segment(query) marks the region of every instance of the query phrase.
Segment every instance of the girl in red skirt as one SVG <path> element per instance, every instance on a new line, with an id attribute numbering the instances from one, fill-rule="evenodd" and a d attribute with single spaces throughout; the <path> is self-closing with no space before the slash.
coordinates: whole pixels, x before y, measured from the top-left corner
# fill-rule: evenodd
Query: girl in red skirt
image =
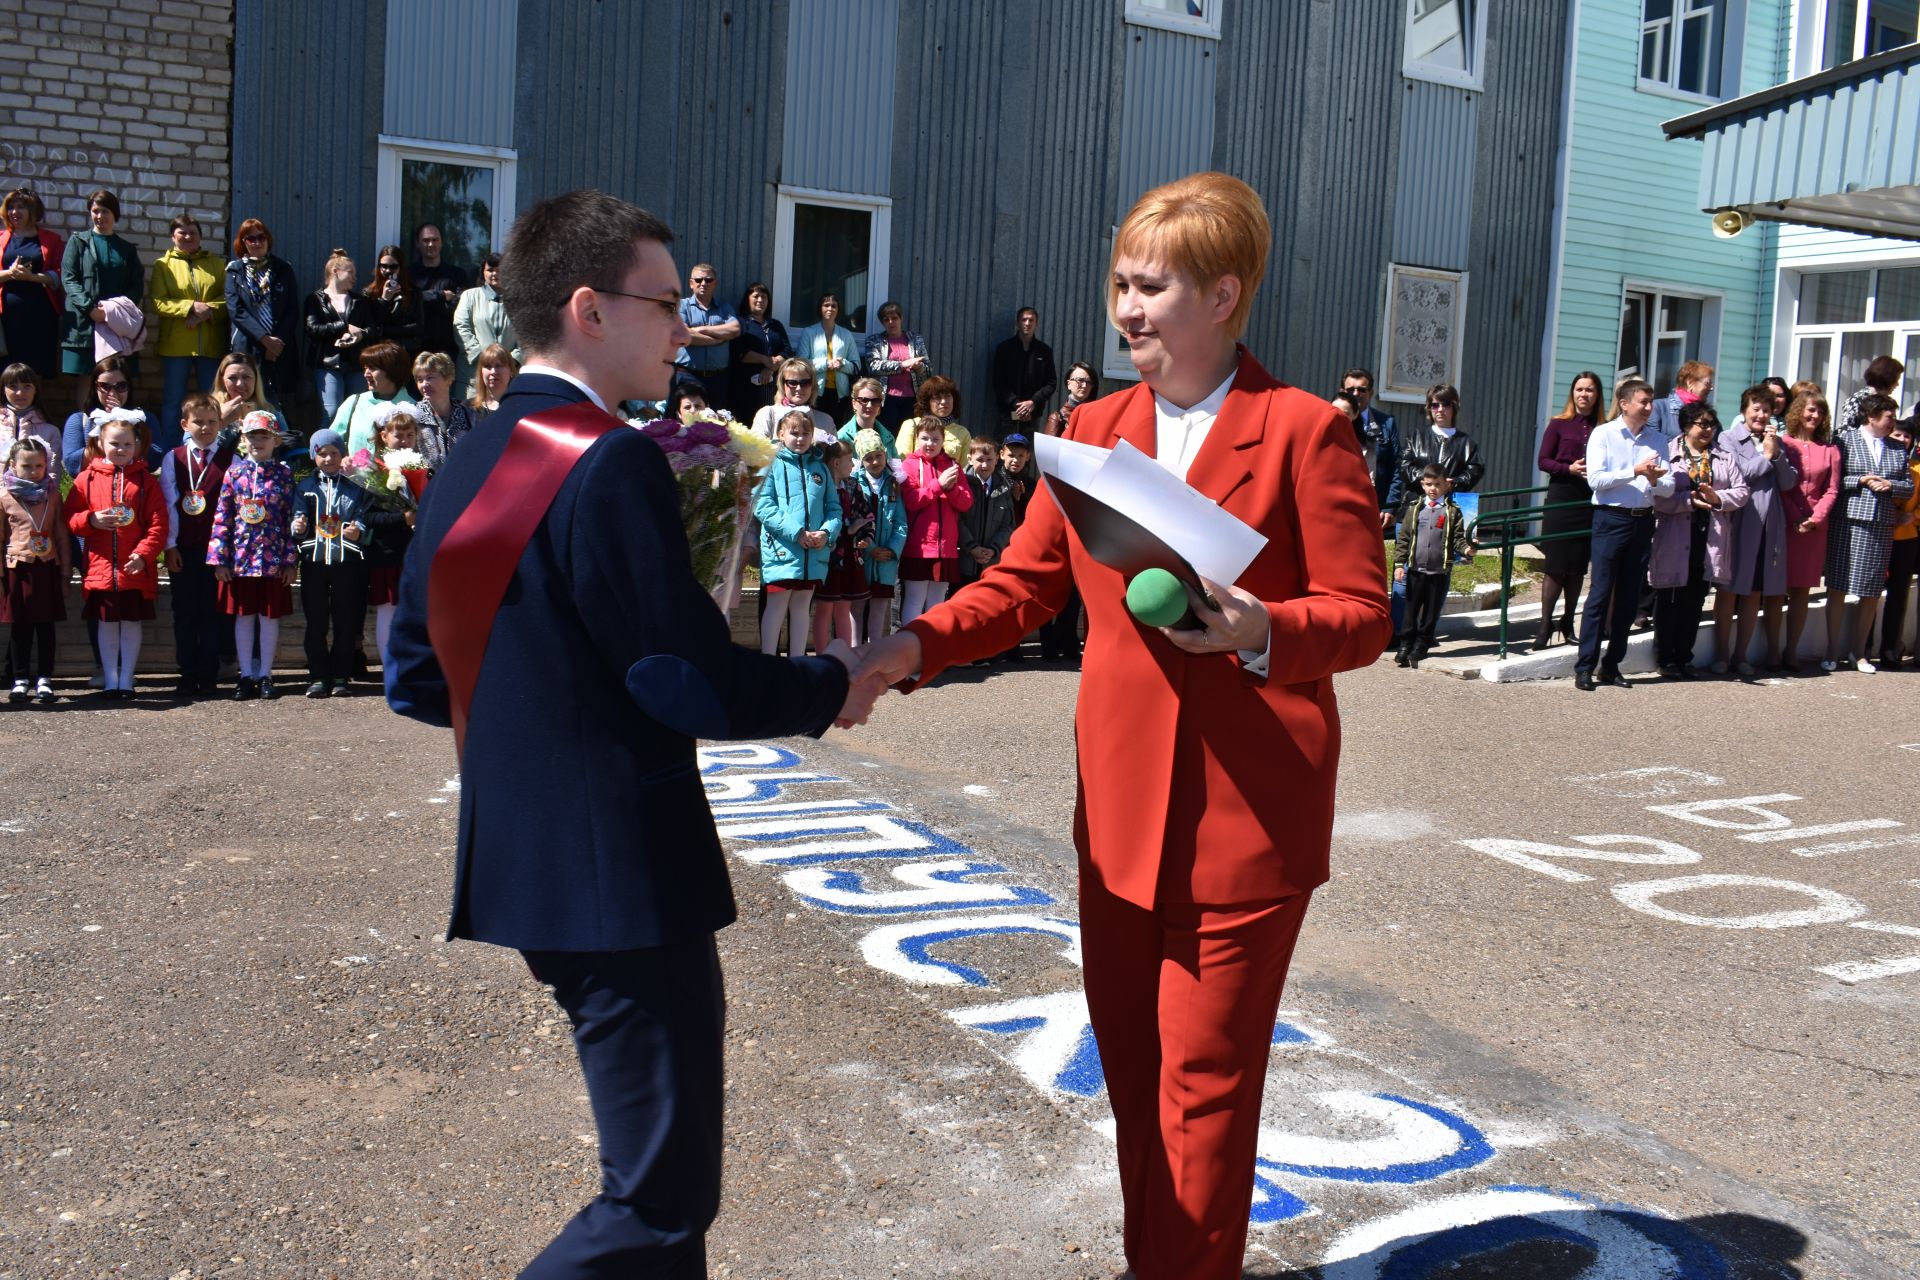
<path id="1" fill-rule="evenodd" d="M 857 643 L 854 620 L 856 608 L 863 612 L 870 590 L 865 571 L 865 554 L 872 542 L 874 516 L 871 500 L 864 485 L 853 478 L 854 464 L 852 445 L 837 440 L 824 448 L 823 454 L 836 486 L 841 506 L 841 526 L 833 548 L 826 577 L 815 597 L 816 607 L 813 617 L 813 652 L 824 653 L 835 635 L 851 644 Z"/>
<path id="2" fill-rule="evenodd" d="M 903 456 L 902 496 L 910 525 L 899 576 L 902 584 L 902 626 L 944 599 L 958 575 L 959 535 L 957 514 L 972 507 L 972 494 L 958 463 L 945 450 L 945 424 L 928 419 L 918 420 L 912 454 Z"/>
<path id="3" fill-rule="evenodd" d="M 54 660 L 55 623 L 65 619 L 63 592 L 69 571 L 69 539 L 60 527 L 58 482 L 51 474 L 52 454 L 45 442 L 30 435 L 17 439 L 9 451 L 4 475 L 0 475 L 0 509 L 6 521 L 4 613 L 11 626 L 9 702 L 49 704 L 56 699 L 51 683 Z M 38 686 L 30 692 L 28 682 L 37 656 Z"/>
<path id="4" fill-rule="evenodd" d="M 133 697 L 135 664 L 141 645 L 143 622 L 153 617 L 158 584 L 157 566 L 168 532 L 167 511 L 160 484 L 145 464 L 149 441 L 143 412 L 116 407 L 90 429 L 82 466 L 63 508 L 70 532 L 83 540 L 85 604 L 82 617 L 97 623 L 104 698 L 117 700 Z"/>
<path id="5" fill-rule="evenodd" d="M 234 619 L 240 674 L 233 697 L 237 700 L 274 697 L 270 673 L 278 642 L 279 619 L 292 612 L 291 584 L 299 558 L 292 530 L 294 482 L 290 466 L 273 458 L 284 438 L 272 413 L 254 410 L 241 420 L 245 454 L 227 468 L 216 504 L 206 560 L 214 569 L 222 609 Z"/>

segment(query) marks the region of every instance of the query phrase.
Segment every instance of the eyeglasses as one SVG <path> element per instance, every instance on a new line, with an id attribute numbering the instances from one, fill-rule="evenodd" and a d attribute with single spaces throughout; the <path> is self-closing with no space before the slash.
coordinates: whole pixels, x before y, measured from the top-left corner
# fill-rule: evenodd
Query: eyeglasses
<path id="1" fill-rule="evenodd" d="M 883 399 L 878 397 L 865 397 L 857 396 L 853 398 L 855 404 L 867 406 L 878 406 L 883 404 Z"/>
<path id="2" fill-rule="evenodd" d="M 717 278 L 712 276 L 698 276 L 692 278 L 692 283 L 697 284 L 712 284 L 717 282 Z"/>
<path id="3" fill-rule="evenodd" d="M 100 391 L 114 391 L 123 392 L 129 389 L 130 382 L 122 380 L 111 381 L 103 380 L 97 380 L 95 384 L 96 389 Z"/>
<path id="4" fill-rule="evenodd" d="M 782 385 L 787 388 L 792 389 L 804 389 L 812 386 L 812 381 L 808 379 L 794 380 L 782 379 Z"/>
<path id="5" fill-rule="evenodd" d="M 396 262 L 383 262 L 378 263 L 379 270 L 386 272 L 397 271 L 400 264 Z"/>
<path id="6" fill-rule="evenodd" d="M 677 319 L 679 315 L 679 299 L 677 295 L 670 297 L 638 294 L 619 290 L 590 286 L 598 293 L 630 298 L 649 302 L 661 308 L 668 317 Z"/>
<path id="7" fill-rule="evenodd" d="M 243 243 L 260 243 L 264 242 L 268 239 L 264 234 L 258 233 L 252 233 L 243 237 Z"/>

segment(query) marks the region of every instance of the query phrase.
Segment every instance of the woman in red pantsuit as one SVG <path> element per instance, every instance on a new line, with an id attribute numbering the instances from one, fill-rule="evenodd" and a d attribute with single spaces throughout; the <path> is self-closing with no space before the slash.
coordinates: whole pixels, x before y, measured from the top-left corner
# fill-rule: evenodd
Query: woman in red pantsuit
<path id="1" fill-rule="evenodd" d="M 1125 612 L 1123 577 L 1092 559 L 1053 502 L 1035 502 L 1000 563 L 968 590 L 866 651 L 862 678 L 923 682 L 948 667 L 1006 650 L 1053 614 L 1077 585 L 1090 619 L 1077 717 L 1080 795 L 1076 819 L 1086 991 L 1116 1120 L 1128 1263 L 1140 1280 L 1224 1280 L 1241 1274 L 1267 1055 L 1284 979 L 1310 892 L 1327 879 L 1340 730 L 1331 676 L 1376 660 L 1392 630 L 1379 562 L 1377 500 L 1349 424 L 1322 400 L 1276 381 L 1237 343 L 1263 273 L 1272 231 L 1259 197 L 1237 178 L 1203 172 L 1147 193 L 1116 234 L 1108 306 L 1144 383 L 1076 410 L 1068 437 L 1099 446 L 1127 440 L 1270 539 L 1236 585 L 1209 584 L 1220 610 L 1200 610 L 1204 632 L 1148 629 Z"/>

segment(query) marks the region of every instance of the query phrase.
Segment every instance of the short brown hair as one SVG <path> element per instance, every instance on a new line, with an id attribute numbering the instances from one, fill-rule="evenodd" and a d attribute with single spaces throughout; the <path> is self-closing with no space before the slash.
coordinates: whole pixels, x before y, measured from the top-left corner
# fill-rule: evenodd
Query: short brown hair
<path id="1" fill-rule="evenodd" d="M 1203 286 L 1232 274 L 1241 284 L 1240 296 L 1226 326 L 1234 338 L 1244 333 L 1255 294 L 1263 280 L 1273 236 L 1270 219 L 1259 195 L 1246 182 L 1222 172 L 1198 172 L 1148 191 L 1134 204 L 1114 236 L 1107 288 L 1108 316 L 1116 329 L 1117 286 L 1112 277 L 1112 264 L 1124 255 L 1169 265 Z"/>
<path id="2" fill-rule="evenodd" d="M 428 350 L 417 354 L 412 361 L 411 370 L 415 377 L 423 370 L 430 369 L 451 381 L 455 375 L 453 360 L 443 352 Z"/>
<path id="3" fill-rule="evenodd" d="M 180 403 L 180 418 L 183 423 L 197 411 L 206 411 L 218 416 L 220 411 L 218 402 L 210 392 L 193 391 L 183 397 Z"/>
<path id="4" fill-rule="evenodd" d="M 1714 367 L 1704 362 L 1696 360 L 1690 360 L 1683 363 L 1677 371 L 1675 380 L 1676 386 L 1703 379 L 1712 380 L 1715 373 Z"/>
<path id="5" fill-rule="evenodd" d="M 1885 414 L 1898 414 L 1898 403 L 1889 396 L 1876 393 L 1865 396 L 1860 402 L 1859 409 L 1862 423 Z"/>
<path id="6" fill-rule="evenodd" d="M 524 350 L 543 354 L 557 347 L 562 335 L 561 312 L 580 287 L 615 290 L 638 260 L 638 244 L 645 239 L 670 244 L 674 235 L 665 222 L 640 207 L 598 190 L 583 188 L 536 203 L 515 220 L 508 237 L 498 291 Z"/>
<path id="7" fill-rule="evenodd" d="M 1817 406 L 1822 413 L 1818 428 L 1811 432 L 1811 437 L 1815 442 L 1825 444 L 1831 442 L 1832 416 L 1830 405 L 1816 385 L 1795 394 L 1786 413 L 1785 422 L 1789 435 L 1798 438 L 1805 429 L 1805 414 L 1809 407 Z M 1802 382 L 1803 387 L 1810 385 Z"/>
<path id="8" fill-rule="evenodd" d="M 15 362 L 0 370 L 0 389 L 21 385 L 29 385 L 37 390 L 41 384 L 39 376 L 31 366 L 23 362 Z"/>
<path id="9" fill-rule="evenodd" d="M 365 348 L 359 353 L 358 364 L 363 370 L 370 366 L 382 372 L 399 389 L 413 391 L 413 385 L 409 355 L 403 346 L 390 341 L 379 341 Z"/>
<path id="10" fill-rule="evenodd" d="M 961 400 L 957 386 L 950 378 L 936 374 L 926 379 L 916 392 L 914 413 L 916 417 L 930 415 L 932 402 L 935 397 L 943 395 L 952 397 L 952 417 L 959 417 Z"/>
<path id="11" fill-rule="evenodd" d="M 1884 393 L 1889 391 L 1898 384 L 1904 375 L 1905 367 L 1901 361 L 1890 355 L 1879 355 L 1869 362 L 1863 374 L 1863 379 L 1867 386 Z"/>
<path id="12" fill-rule="evenodd" d="M 110 190 L 102 189 L 96 189 L 88 195 L 87 205 L 90 210 L 96 204 L 109 210 L 117 219 L 122 216 L 120 203 L 116 194 Z"/>
<path id="13" fill-rule="evenodd" d="M 184 229 L 190 227 L 198 233 L 203 231 L 199 220 L 190 214 L 184 212 L 174 216 L 169 223 L 170 232 Z"/>

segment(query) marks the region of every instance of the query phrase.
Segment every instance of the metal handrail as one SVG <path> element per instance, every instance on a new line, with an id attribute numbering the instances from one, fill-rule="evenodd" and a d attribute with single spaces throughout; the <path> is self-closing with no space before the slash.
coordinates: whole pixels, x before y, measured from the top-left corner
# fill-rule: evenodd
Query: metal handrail
<path id="1" fill-rule="evenodd" d="M 1586 500 L 1577 500 L 1555 503 L 1544 503 L 1491 512 L 1481 511 L 1474 523 L 1474 543 L 1478 548 L 1499 550 L 1501 555 L 1499 643 L 1499 656 L 1503 660 L 1508 654 L 1509 612 L 1515 548 L 1520 545 L 1589 537 L 1591 532 L 1576 530 L 1547 534 L 1527 534 L 1516 526 L 1528 526 L 1548 512 L 1591 506 Z M 1527 496 L 1546 492 L 1546 486 L 1528 488 L 1490 491 L 1479 496 L 1481 500 Z M 1499 541 L 1486 541 L 1480 534 L 1491 521 L 1499 537 Z"/>

